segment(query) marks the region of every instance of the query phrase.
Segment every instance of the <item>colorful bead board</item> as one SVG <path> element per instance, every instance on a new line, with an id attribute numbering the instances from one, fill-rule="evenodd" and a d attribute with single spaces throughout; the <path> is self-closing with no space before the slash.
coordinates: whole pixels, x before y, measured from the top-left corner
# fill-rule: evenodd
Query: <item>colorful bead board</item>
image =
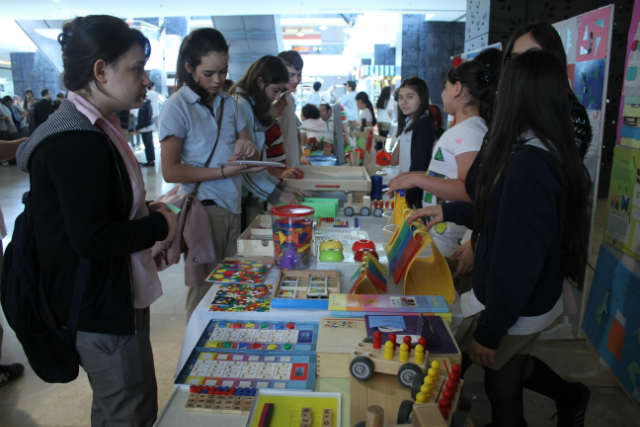
<path id="1" fill-rule="evenodd" d="M 274 322 L 232 322 L 221 320 L 211 320 L 204 331 L 198 343 L 198 347 L 226 350 L 259 351 L 312 352 L 316 350 L 318 323 Z"/>
<path id="2" fill-rule="evenodd" d="M 273 261 L 264 260 L 240 259 L 225 259 L 219 263 L 215 270 L 211 273 L 207 279 L 210 282 L 225 284 L 261 284 L 266 278 L 270 270 L 273 265 Z"/>
<path id="3" fill-rule="evenodd" d="M 191 385 L 184 411 L 228 414 L 249 415 L 255 399 L 257 388 L 218 387 L 200 386 Z"/>
<path id="4" fill-rule="evenodd" d="M 315 353 L 304 354 L 267 352 L 245 353 L 235 352 L 201 351 L 195 350 L 192 354 L 176 380 L 176 384 L 203 385 L 229 387 L 246 387 L 307 390 L 313 390 L 315 383 L 316 359 Z"/>
<path id="5" fill-rule="evenodd" d="M 210 306 L 210 311 L 245 311 L 268 312 L 269 310 L 273 285 L 250 285 L 228 284 L 223 284 L 217 292 L 215 298 Z"/>

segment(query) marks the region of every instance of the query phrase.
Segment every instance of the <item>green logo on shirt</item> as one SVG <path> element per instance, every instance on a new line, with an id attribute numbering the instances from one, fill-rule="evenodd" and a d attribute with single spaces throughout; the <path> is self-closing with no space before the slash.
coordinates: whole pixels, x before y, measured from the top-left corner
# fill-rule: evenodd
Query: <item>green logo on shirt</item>
<path id="1" fill-rule="evenodd" d="M 444 156 L 443 156 L 441 148 L 439 148 L 435 156 L 434 160 L 444 162 Z"/>

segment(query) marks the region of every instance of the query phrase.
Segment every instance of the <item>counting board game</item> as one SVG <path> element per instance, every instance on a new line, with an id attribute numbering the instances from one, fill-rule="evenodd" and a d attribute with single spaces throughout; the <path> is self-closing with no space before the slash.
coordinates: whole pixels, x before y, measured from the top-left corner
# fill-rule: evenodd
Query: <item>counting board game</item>
<path id="1" fill-rule="evenodd" d="M 208 351 L 194 351 L 176 380 L 176 384 L 200 385 L 230 387 L 246 387 L 307 390 L 313 390 L 315 382 L 316 356 L 312 353 L 299 355 L 292 353 L 288 354 L 261 352 L 252 354 L 248 353 Z"/>
<path id="2" fill-rule="evenodd" d="M 318 323 L 270 322 L 231 322 L 219 320 L 211 320 L 202 335 L 198 343 L 198 347 L 228 350 L 257 351 L 312 352 L 316 350 Z"/>
<path id="3" fill-rule="evenodd" d="M 215 270 L 211 273 L 207 279 L 210 282 L 225 284 L 261 284 L 266 278 L 270 270 L 273 265 L 273 261 L 267 260 L 232 258 L 227 258 L 219 263 Z"/>
<path id="4" fill-rule="evenodd" d="M 215 297 L 210 306 L 210 311 L 245 311 L 268 312 L 269 310 L 273 286 L 269 284 L 263 285 L 253 285 L 223 284 L 217 292 Z"/>

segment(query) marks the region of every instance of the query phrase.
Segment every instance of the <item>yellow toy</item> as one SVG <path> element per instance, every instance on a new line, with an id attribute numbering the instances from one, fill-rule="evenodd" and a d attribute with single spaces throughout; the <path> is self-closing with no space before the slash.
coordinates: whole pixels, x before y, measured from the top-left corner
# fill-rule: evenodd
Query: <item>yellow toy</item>
<path id="1" fill-rule="evenodd" d="M 384 359 L 387 360 L 391 360 L 393 359 L 394 351 L 393 344 L 390 340 L 385 343 L 384 355 Z"/>
<path id="2" fill-rule="evenodd" d="M 405 362 L 408 361 L 409 356 L 408 347 L 406 343 L 402 343 L 400 347 L 399 359 L 401 362 Z"/>
<path id="3" fill-rule="evenodd" d="M 415 359 L 417 364 L 421 364 L 424 363 L 424 348 L 422 345 L 418 344 L 415 348 Z M 432 366 L 433 368 L 433 363 Z"/>

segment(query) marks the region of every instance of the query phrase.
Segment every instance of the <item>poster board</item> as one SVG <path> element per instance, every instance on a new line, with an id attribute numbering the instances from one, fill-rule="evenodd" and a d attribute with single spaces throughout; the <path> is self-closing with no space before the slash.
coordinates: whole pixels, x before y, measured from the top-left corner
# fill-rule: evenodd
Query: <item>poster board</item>
<path id="1" fill-rule="evenodd" d="M 620 384 L 639 405 L 640 403 L 640 342 L 640 279 L 609 251 L 604 243 L 600 248 L 596 270 L 584 318 L 583 329 L 604 360 L 618 379 Z"/>
<path id="2" fill-rule="evenodd" d="M 595 224 L 595 218 L 593 206 L 597 196 L 600 168 L 600 158 L 602 149 L 608 79 L 612 33 L 614 6 L 610 5 L 571 18 L 552 25 L 559 33 L 564 45 L 567 58 L 567 72 L 571 88 L 578 99 L 587 111 L 592 129 L 592 140 L 584 159 L 584 163 L 589 173 L 590 186 L 589 199 L 591 215 L 589 235 L 589 248 Z M 583 290 L 586 279 L 575 285 L 579 290 Z"/>
<path id="3" fill-rule="evenodd" d="M 608 207 L 605 229 L 604 241 L 640 261 L 640 177 L 638 173 L 640 166 L 640 129 L 638 124 L 640 116 L 640 77 L 636 76 L 640 64 L 640 52 L 638 48 L 638 41 L 640 37 L 640 7 L 635 4 L 628 36 L 627 53 L 625 63 L 625 78 L 619 112 L 617 137 L 612 166 L 612 174 L 607 209 Z"/>

